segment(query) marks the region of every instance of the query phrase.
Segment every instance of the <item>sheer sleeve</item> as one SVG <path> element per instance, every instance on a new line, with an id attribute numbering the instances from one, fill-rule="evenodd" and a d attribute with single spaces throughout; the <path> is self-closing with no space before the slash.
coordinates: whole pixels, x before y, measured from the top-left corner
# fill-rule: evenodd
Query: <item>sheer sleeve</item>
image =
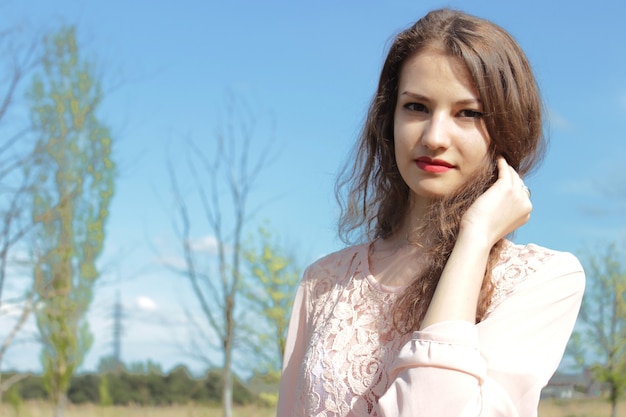
<path id="1" fill-rule="evenodd" d="M 571 254 L 557 253 L 539 269 L 525 279 L 477 325 L 460 321 L 436 323 L 419 332 L 415 332 L 411 340 L 403 346 L 390 370 L 393 382 L 377 404 L 381 416 L 457 417 L 461 416 L 506 417 L 523 417 L 536 416 L 540 393 L 558 366 L 578 315 L 584 289 L 584 273 L 577 259 Z"/>
<path id="2" fill-rule="evenodd" d="M 306 336 L 307 330 L 307 313 L 306 278 L 307 274 L 306 271 L 304 277 L 298 288 L 294 299 L 292 311 L 289 324 L 283 360 L 283 368 L 280 383 L 277 417 L 287 417 L 291 416 L 295 397 L 296 389 L 299 379 L 299 375 L 307 343 L 310 338 Z"/>

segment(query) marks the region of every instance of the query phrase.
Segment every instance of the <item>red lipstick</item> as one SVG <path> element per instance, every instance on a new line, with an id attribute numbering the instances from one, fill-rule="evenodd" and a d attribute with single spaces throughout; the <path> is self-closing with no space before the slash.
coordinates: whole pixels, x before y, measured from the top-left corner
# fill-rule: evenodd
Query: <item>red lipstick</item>
<path id="1" fill-rule="evenodd" d="M 453 168 L 453 165 L 444 160 L 436 159 L 432 159 L 428 157 L 420 157 L 416 159 L 416 163 L 418 167 L 426 172 L 431 173 L 441 173 L 446 172 L 452 168 Z"/>

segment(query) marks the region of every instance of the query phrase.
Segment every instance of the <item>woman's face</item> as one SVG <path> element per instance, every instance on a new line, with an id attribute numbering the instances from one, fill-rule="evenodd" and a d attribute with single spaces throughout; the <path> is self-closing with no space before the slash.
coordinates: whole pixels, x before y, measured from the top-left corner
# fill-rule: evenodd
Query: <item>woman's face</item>
<path id="1" fill-rule="evenodd" d="M 401 175 L 415 197 L 430 198 L 449 194 L 466 181 L 470 175 L 491 162 L 487 158 L 489 139 L 482 117 L 482 104 L 469 73 L 461 60 L 429 49 L 413 55 L 405 62 L 401 70 L 398 87 L 398 94 L 394 117 L 394 145 L 396 162 Z"/>

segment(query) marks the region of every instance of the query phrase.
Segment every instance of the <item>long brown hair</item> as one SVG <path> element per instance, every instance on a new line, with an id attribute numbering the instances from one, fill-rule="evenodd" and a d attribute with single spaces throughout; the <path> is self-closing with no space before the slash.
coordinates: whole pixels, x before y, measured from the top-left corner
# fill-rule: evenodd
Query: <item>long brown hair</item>
<path id="1" fill-rule="evenodd" d="M 500 154 L 523 176 L 536 166 L 543 156 L 545 145 L 542 129 L 542 107 L 539 92 L 527 58 L 515 40 L 503 29 L 491 22 L 455 10 L 441 9 L 429 13 L 395 38 L 382 68 L 377 91 L 370 105 L 366 121 L 353 155 L 337 182 L 336 193 L 342 211 L 339 223 L 339 235 L 347 243 L 390 237 L 399 230 L 410 208 L 409 188 L 402 179 L 396 165 L 394 153 L 394 111 L 396 106 L 400 73 L 403 65 L 408 58 L 428 48 L 459 59 L 464 62 L 479 94 L 483 107 L 483 118 L 490 140 L 488 152 L 495 165 L 483 169 L 450 196 L 432 201 L 427 219 L 430 227 L 435 226 L 436 235 L 429 243 L 427 270 L 413 281 L 396 303 L 397 326 L 407 332 L 419 327 L 457 237 L 461 218 L 465 211 L 496 179 L 495 157 Z M 491 270 L 496 263 L 503 245 L 502 239 L 491 249 L 477 311 L 477 320 L 481 319 L 487 309 L 492 295 Z"/>

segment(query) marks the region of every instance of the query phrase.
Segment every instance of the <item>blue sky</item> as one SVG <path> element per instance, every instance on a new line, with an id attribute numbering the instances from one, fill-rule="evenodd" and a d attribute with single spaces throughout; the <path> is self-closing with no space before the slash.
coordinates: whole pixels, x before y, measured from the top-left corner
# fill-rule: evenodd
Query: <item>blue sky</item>
<path id="1" fill-rule="evenodd" d="M 390 38 L 431 9 L 449 6 L 492 20 L 507 29 L 524 48 L 536 73 L 549 116 L 547 129 L 551 144 L 542 168 L 526 182 L 531 187 L 534 209 L 530 223 L 519 230 L 516 239 L 578 254 L 612 241 L 626 241 L 626 173 L 623 162 L 626 152 L 626 25 L 626 3 L 616 0 L 507 2 L 495 0 L 437 1 L 432 0 L 348 1 L 167 1 L 0 0 L 0 27 L 22 25 L 28 30 L 43 31 L 64 23 L 77 25 L 86 53 L 97 60 L 106 87 L 110 89 L 100 113 L 115 133 L 119 177 L 108 226 L 107 247 L 102 261 L 106 276 L 99 286 L 89 318 L 97 337 L 83 369 L 94 369 L 100 356 L 111 353 L 111 308 L 119 290 L 126 310 L 122 357 L 127 362 L 152 358 L 168 369 L 178 363 L 200 366 L 183 353 L 187 332 L 182 305 L 193 306 L 187 282 L 166 272 L 160 263 L 179 256 L 172 229 L 173 209 L 166 168 L 168 157 L 184 179 L 185 161 L 181 154 L 182 142 L 188 137 L 209 148 L 224 117 L 224 106 L 230 93 L 246 101 L 258 121 L 255 152 L 261 152 L 267 138 L 273 135 L 274 162 L 260 174 L 251 204 L 258 208 L 248 225 L 268 220 L 276 234 L 294 250 L 303 265 L 342 246 L 335 233 L 337 211 L 333 189 L 335 178 L 359 132 Z M 4 367 L 38 368 L 36 346 L 12 350 Z M 198 218 L 197 239 L 208 238 Z"/>

